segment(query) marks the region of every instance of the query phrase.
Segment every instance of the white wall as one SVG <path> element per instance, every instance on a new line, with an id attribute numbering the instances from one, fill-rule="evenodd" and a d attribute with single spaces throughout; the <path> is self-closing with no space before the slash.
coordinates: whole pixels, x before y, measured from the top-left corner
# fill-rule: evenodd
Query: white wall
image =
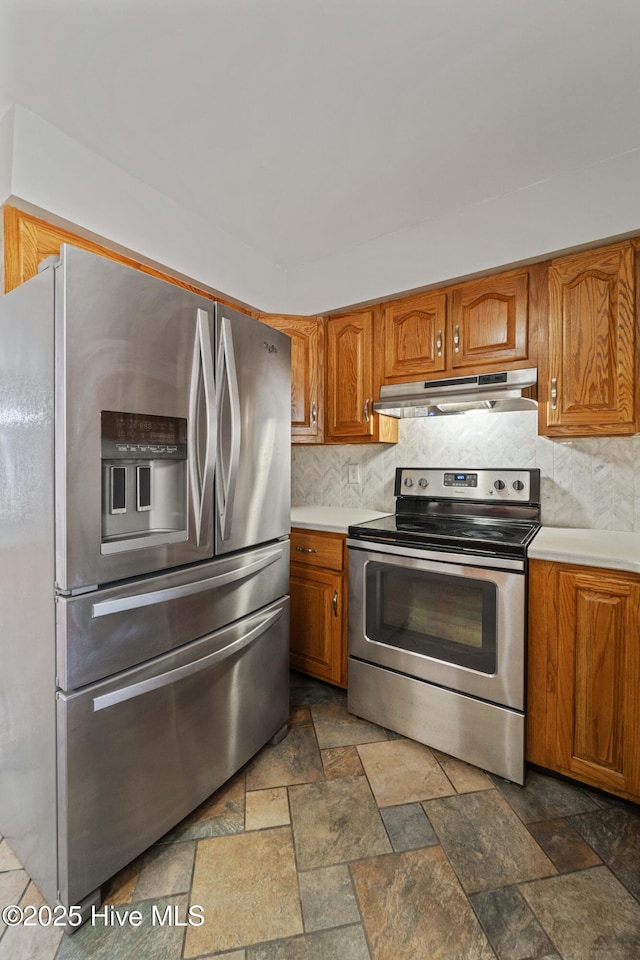
<path id="1" fill-rule="evenodd" d="M 286 274 L 282 269 L 240 241 L 195 216 L 176 203 L 92 152 L 31 113 L 17 106 L 10 111 L 11 124 L 5 116 L 0 125 L 0 194 L 3 201 L 20 202 L 68 223 L 126 249 L 147 261 L 189 278 L 247 304 L 259 306 L 265 301 L 281 303 L 285 300 Z M 11 163 L 9 189 L 4 168 L 8 155 Z"/>
<path id="2" fill-rule="evenodd" d="M 289 269 L 288 312 L 315 313 L 370 300 L 387 299 L 398 293 L 533 259 L 541 259 L 556 252 L 640 230 L 640 148 L 606 160 L 454 212 L 350 248 L 339 250 L 330 258 Z"/>
<path id="3" fill-rule="evenodd" d="M 5 101 L 0 101 L 0 207 L 10 197 L 11 193 L 13 130 L 13 112 Z M 0 228 L 0 291 L 4 291 L 4 231 Z"/>
<path id="4" fill-rule="evenodd" d="M 640 148 L 595 164 L 382 237 L 337 251 L 332 257 L 286 270 L 234 237 L 208 223 L 73 140 L 18 105 L 3 115 L 0 103 L 0 200 L 15 202 L 101 238 L 171 272 L 192 279 L 206 287 L 266 311 L 311 314 L 370 300 L 383 299 L 409 290 L 545 256 L 561 250 L 640 231 Z"/>
<path id="5" fill-rule="evenodd" d="M 573 440 L 568 443 L 537 436 L 537 413 L 533 412 L 477 414 L 400 421 L 398 445 L 294 446 L 292 460 L 292 501 L 294 505 L 307 504 L 374 508 L 394 512 L 394 467 L 490 467 L 541 468 L 542 518 L 546 525 L 640 532 L 640 437 Z M 362 482 L 357 485 L 348 485 L 347 463 L 360 463 Z"/>
<path id="6" fill-rule="evenodd" d="M 4 203 L 11 193 L 11 183 L 13 160 L 13 122 L 14 114 L 12 109 L 0 100 L 0 204 Z"/>

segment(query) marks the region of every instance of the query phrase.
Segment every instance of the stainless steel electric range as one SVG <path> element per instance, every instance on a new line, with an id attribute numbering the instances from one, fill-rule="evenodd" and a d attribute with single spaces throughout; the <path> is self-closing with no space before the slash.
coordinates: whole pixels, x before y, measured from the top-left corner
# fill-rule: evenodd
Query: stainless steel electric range
<path id="1" fill-rule="evenodd" d="M 396 514 L 349 527 L 349 650 L 348 711 L 518 783 L 524 783 L 526 615 L 527 548 L 540 526 L 540 475 L 537 469 L 397 468 L 395 482 Z"/>

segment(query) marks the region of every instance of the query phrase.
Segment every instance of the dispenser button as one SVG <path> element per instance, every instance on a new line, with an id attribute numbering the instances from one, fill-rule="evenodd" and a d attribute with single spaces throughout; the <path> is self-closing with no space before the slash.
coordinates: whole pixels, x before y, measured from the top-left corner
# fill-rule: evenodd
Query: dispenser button
<path id="1" fill-rule="evenodd" d="M 151 510 L 151 466 L 137 466 L 137 511 L 147 511 Z"/>

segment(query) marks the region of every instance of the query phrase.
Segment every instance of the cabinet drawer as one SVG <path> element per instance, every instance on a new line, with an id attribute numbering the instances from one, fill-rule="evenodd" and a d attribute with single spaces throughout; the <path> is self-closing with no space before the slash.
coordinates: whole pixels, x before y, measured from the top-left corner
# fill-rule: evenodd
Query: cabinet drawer
<path id="1" fill-rule="evenodd" d="M 295 529 L 291 530 L 291 562 L 305 564 L 339 571 L 343 570 L 343 549 L 344 537 L 340 534 L 325 533 Z"/>

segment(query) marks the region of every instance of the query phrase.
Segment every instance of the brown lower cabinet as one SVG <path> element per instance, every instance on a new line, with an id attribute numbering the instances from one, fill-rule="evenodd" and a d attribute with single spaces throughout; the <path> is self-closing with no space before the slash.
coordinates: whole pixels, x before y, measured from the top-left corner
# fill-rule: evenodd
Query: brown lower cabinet
<path id="1" fill-rule="evenodd" d="M 291 609 L 291 666 L 307 674 L 342 687 L 346 687 L 347 627 L 347 577 L 345 535 L 335 533 L 294 528 L 291 532 L 291 562 L 290 585 Z"/>
<path id="2" fill-rule="evenodd" d="M 628 799 L 640 801 L 640 574 L 532 559 L 529 569 L 529 606 L 527 760 Z"/>

